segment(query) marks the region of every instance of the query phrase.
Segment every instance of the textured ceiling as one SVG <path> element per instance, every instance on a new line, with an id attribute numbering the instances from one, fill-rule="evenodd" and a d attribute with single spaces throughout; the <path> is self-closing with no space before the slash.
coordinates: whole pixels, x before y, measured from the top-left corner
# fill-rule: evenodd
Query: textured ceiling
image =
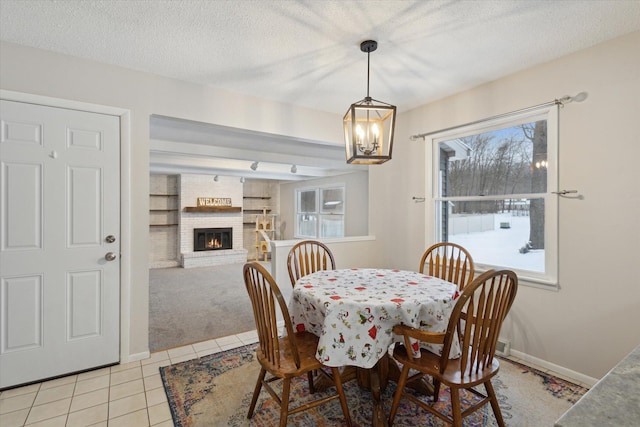
<path id="1" fill-rule="evenodd" d="M 86 58 L 187 81 L 195 82 L 270 99 L 340 114 L 344 114 L 350 104 L 366 96 L 367 59 L 358 46 L 365 39 L 378 40 L 378 50 L 371 54 L 371 97 L 393 104 L 403 111 L 640 29 L 640 0 L 537 0 L 410 1 L 392 0 L 313 0 L 305 1 L 283 0 L 225 0 L 119 1 L 73 0 L 58 1 L 0 0 L 0 39 L 7 41 Z"/>
<path id="2" fill-rule="evenodd" d="M 58 1 L 0 0 L 0 37 L 4 40 L 185 80 L 342 114 L 352 102 L 362 99 L 366 93 L 366 55 L 359 50 L 360 41 L 371 39 L 379 41 L 378 50 L 371 54 L 371 96 L 396 105 L 402 111 L 630 32 L 640 29 L 640 1 L 592 0 L 575 1 L 491 0 L 475 1 L 352 1 L 232 0 L 114 1 L 72 0 Z"/>

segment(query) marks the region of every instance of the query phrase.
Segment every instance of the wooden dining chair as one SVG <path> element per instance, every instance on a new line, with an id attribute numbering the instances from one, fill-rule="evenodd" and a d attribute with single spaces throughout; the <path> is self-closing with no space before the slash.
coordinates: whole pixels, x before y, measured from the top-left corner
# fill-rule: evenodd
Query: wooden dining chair
<path id="1" fill-rule="evenodd" d="M 312 240 L 304 240 L 294 245 L 289 252 L 287 260 L 287 265 L 292 287 L 294 286 L 297 280 L 306 275 L 322 270 L 335 270 L 335 260 L 333 255 L 329 248 L 324 244 L 318 241 Z"/>
<path id="2" fill-rule="evenodd" d="M 461 292 L 466 285 L 472 281 L 474 277 L 474 263 L 472 258 L 468 251 L 460 245 L 448 242 L 443 242 L 432 245 L 425 251 L 420 262 L 419 272 L 431 275 L 456 284 Z"/>
<path id="3" fill-rule="evenodd" d="M 351 420 L 341 380 L 339 369 L 335 367 L 330 367 L 331 375 L 325 371 L 326 367 L 319 362 L 315 356 L 318 343 L 318 337 L 308 332 L 294 332 L 286 303 L 279 288 L 268 271 L 257 262 L 248 262 L 243 269 L 244 280 L 252 304 L 259 341 L 256 356 L 261 368 L 247 416 L 250 420 L 253 414 L 261 388 L 265 388 L 280 407 L 280 427 L 286 426 L 288 416 L 323 404 L 337 398 L 340 402 L 347 426 L 351 426 Z M 313 370 L 326 377 L 336 386 L 336 394 L 324 397 L 301 405 L 293 409 L 289 408 L 291 382 L 293 378 L 307 374 L 309 382 L 309 392 L 314 393 L 312 374 Z M 278 311 L 283 315 L 286 336 L 279 337 L 278 327 Z M 271 382 L 283 380 L 281 397 L 271 386 Z"/>
<path id="4" fill-rule="evenodd" d="M 499 426 L 505 425 L 491 381 L 499 370 L 499 361 L 495 356 L 496 346 L 502 324 L 514 300 L 517 290 L 517 276 L 512 271 L 504 270 L 500 271 L 490 270 L 475 279 L 471 284 L 467 285 L 458 299 L 449 320 L 446 332 L 440 333 L 429 332 L 403 325 L 394 326 L 393 332 L 403 337 L 403 344 L 396 344 L 392 355 L 402 366 L 390 414 L 389 425 L 393 423 L 401 398 L 406 398 L 445 421 L 456 426 L 462 426 L 462 419 L 479 409 L 486 404 L 490 403 Z M 451 416 L 440 412 L 432 405 L 405 391 L 407 385 L 426 376 L 432 376 L 434 383 L 434 390 L 433 402 L 437 402 L 441 383 L 450 388 L 452 412 Z M 413 356 L 410 339 L 436 344 L 443 344 L 441 356 L 424 349 L 420 349 L 420 358 Z M 460 390 L 467 390 L 482 399 L 463 410 L 460 404 Z M 452 342 L 460 336 L 461 357 L 455 359 L 449 358 Z M 485 385 L 486 395 L 472 387 L 481 384 Z M 459 335 L 456 331 L 461 323 L 463 330 Z M 408 377 L 410 369 L 418 372 L 412 376 Z"/>

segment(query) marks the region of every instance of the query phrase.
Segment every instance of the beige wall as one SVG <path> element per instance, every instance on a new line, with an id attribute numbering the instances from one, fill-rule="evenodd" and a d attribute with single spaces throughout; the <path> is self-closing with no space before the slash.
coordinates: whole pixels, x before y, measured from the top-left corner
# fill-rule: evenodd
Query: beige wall
<path id="1" fill-rule="evenodd" d="M 408 141 L 411 134 L 428 132 L 545 102 L 569 93 L 589 92 L 586 102 L 566 106 L 560 114 L 560 188 L 579 190 L 583 200 L 560 200 L 560 292 L 522 286 L 505 330 L 516 351 L 588 376 L 600 377 L 640 341 L 640 285 L 634 263 L 640 256 L 640 190 L 637 161 L 640 157 L 639 133 L 636 129 L 640 108 L 640 32 L 507 77 L 460 94 L 399 115 L 393 161 L 372 168 L 369 177 L 369 233 L 378 239 L 366 242 L 371 266 L 415 269 L 428 240 L 425 233 L 425 203 L 415 203 L 412 196 L 425 196 L 425 174 L 428 170 L 424 142 Z M 0 89 L 130 109 L 130 151 L 123 153 L 124 211 L 128 217 L 123 230 L 123 285 L 130 299 L 123 305 L 128 353 L 134 356 L 148 351 L 148 303 L 149 115 L 157 114 L 249 129 L 341 143 L 341 117 L 262 100 L 43 51 L 4 43 L 0 44 Z"/>
<path id="2" fill-rule="evenodd" d="M 430 162 L 425 161 L 425 141 L 409 141 L 409 135 L 435 131 L 535 105 L 584 91 L 589 94 L 586 102 L 567 104 L 560 112 L 559 167 L 560 189 L 577 189 L 582 199 L 561 198 L 559 206 L 559 292 L 521 285 L 503 335 L 511 339 L 514 350 L 538 359 L 595 378 L 601 377 L 640 342 L 640 280 L 637 273 L 637 263 L 640 258 L 640 133 L 638 129 L 640 114 L 640 33 L 635 33 L 512 75 L 400 115 L 397 125 L 398 138 L 394 146 L 394 160 L 370 170 L 370 187 L 379 190 L 370 193 L 371 225 L 370 233 L 376 236 L 387 267 L 416 268 L 422 252 L 430 242 L 424 223 L 426 203 L 414 203 L 412 196 L 428 196 L 425 186 L 425 174 L 430 173 Z M 394 229 L 388 233 L 380 232 L 391 225 Z"/>

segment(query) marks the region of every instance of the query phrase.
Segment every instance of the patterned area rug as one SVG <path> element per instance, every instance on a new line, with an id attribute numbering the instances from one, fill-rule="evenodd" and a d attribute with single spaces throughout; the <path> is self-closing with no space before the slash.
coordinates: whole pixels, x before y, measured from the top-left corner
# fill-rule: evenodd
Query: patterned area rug
<path id="1" fill-rule="evenodd" d="M 199 426 L 253 426 L 264 427 L 278 425 L 279 407 L 263 389 L 252 420 L 247 420 L 246 416 L 259 370 L 259 365 L 255 359 L 255 344 L 166 367 L 159 368 L 176 427 Z M 493 382 L 507 426 L 528 427 L 549 426 L 585 393 L 587 389 L 523 365 L 501 359 L 501 370 Z M 288 417 L 288 426 L 339 426 L 344 424 L 339 402 L 335 400 L 317 408 Z M 354 380 L 344 385 L 352 420 L 354 426 L 371 426 L 371 397 L 368 391 L 360 389 Z M 403 399 L 394 423 L 397 426 L 443 426 L 443 422 Z M 493 426 L 497 425 L 489 404 L 466 419 L 464 426 Z M 292 385 L 292 407 L 309 398 L 306 379 L 301 378 Z M 388 415 L 396 383 L 390 382 L 382 397 Z M 450 409 L 449 389 L 443 386 L 440 392 L 440 401 L 436 404 L 441 408 Z M 463 400 L 463 407 L 466 399 L 475 399 L 470 392 Z"/>

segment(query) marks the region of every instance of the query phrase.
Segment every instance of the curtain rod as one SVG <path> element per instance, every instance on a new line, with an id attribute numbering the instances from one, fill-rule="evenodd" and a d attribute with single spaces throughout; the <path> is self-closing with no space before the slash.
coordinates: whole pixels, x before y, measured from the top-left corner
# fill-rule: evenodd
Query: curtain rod
<path id="1" fill-rule="evenodd" d="M 574 96 L 566 95 L 558 99 L 534 106 L 518 110 L 471 122 L 435 131 L 410 136 L 410 140 L 414 141 L 420 139 L 424 140 L 428 136 L 439 133 L 454 130 L 463 127 L 477 124 L 492 120 L 504 118 L 524 113 L 549 106 L 558 105 L 562 106 L 573 101 L 580 102 L 584 101 L 587 96 L 586 92 L 582 92 Z"/>

